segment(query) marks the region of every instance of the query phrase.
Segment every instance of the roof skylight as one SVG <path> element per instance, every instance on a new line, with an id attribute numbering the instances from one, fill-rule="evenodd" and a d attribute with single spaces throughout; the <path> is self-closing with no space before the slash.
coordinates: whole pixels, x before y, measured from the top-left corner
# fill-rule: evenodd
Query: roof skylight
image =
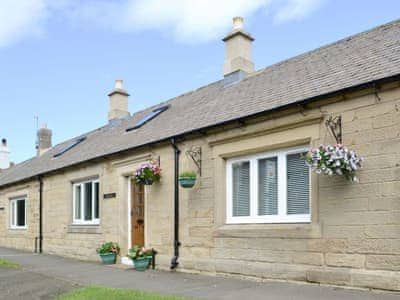
<path id="1" fill-rule="evenodd" d="M 128 132 L 139 128 L 150 121 L 155 118 L 160 114 L 165 111 L 170 107 L 170 105 L 166 105 L 155 109 L 138 121 L 136 125 L 125 130 Z"/>
<path id="2" fill-rule="evenodd" d="M 86 140 L 86 136 L 84 136 L 76 139 L 70 143 L 53 155 L 54 158 L 58 157 L 62 155 L 76 146 L 85 140 Z"/>

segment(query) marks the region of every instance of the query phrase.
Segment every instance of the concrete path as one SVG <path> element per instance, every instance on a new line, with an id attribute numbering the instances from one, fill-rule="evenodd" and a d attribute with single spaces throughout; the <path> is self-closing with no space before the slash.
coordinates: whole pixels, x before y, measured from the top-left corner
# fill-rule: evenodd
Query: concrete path
<path id="1" fill-rule="evenodd" d="M 277 282 L 259 283 L 245 280 L 170 272 L 156 271 L 137 272 L 132 269 L 123 269 L 116 266 L 104 266 L 99 263 L 86 262 L 43 254 L 34 254 L 0 247 L 0 257 L 20 264 L 21 268 L 17 270 L 0 268 L 0 299 L 53 299 L 56 295 L 72 289 L 90 285 L 99 285 L 118 288 L 127 288 L 192 297 L 196 299 L 216 299 L 283 300 L 311 300 L 315 299 L 334 300 L 344 299 L 357 300 L 400 300 L 400 294 L 383 292 L 354 290 L 306 284 L 285 283 Z"/>

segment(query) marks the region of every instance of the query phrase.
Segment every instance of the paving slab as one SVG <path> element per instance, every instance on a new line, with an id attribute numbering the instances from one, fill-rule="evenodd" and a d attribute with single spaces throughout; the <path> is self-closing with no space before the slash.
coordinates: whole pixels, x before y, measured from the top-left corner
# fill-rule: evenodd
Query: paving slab
<path id="1" fill-rule="evenodd" d="M 151 270 L 144 272 L 138 272 L 130 268 L 123 268 L 116 266 L 104 266 L 99 263 L 82 261 L 46 254 L 36 254 L 0 247 L 0 257 L 21 264 L 21 269 L 0 269 L 0 299 L 52 299 L 57 295 L 66 291 L 84 286 L 97 285 L 118 288 L 128 288 L 160 293 L 186 296 L 196 299 L 235 299 L 268 300 L 311 300 L 315 299 L 338 300 L 346 299 L 353 300 L 400 300 L 400 293 L 388 292 L 357 290 L 311 284 L 280 282 L 257 282 L 248 280 L 174 272 Z"/>

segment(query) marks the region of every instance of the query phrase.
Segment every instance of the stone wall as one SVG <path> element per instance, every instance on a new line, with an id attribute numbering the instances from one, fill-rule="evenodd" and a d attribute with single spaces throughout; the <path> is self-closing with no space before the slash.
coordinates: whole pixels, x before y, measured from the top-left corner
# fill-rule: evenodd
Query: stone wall
<path id="1" fill-rule="evenodd" d="M 30 251 L 35 251 L 39 246 L 38 242 L 39 232 L 39 182 L 34 180 L 28 182 L 15 185 L 7 188 L 0 191 L 0 207 L 2 208 L 0 211 L 0 245 L 5 247 L 22 249 Z M 27 229 L 11 229 L 10 224 L 10 200 L 19 197 L 24 197 L 26 200 L 26 215 Z"/>
<path id="2" fill-rule="evenodd" d="M 345 100 L 335 99 L 324 105 L 315 104 L 299 113 L 289 112 L 273 116 L 269 120 L 211 135 L 205 139 L 190 141 L 192 145 L 203 146 L 203 176 L 194 188 L 182 193 L 182 249 L 181 268 L 214 273 L 227 273 L 273 279 L 296 280 L 333 284 L 400 290 L 400 90 L 391 86 L 376 94 L 368 92 L 346 95 Z M 308 143 L 315 147 L 322 143 L 335 143 L 323 124 L 328 116 L 342 114 L 344 143 L 365 157 L 364 169 L 359 172 L 360 184 L 350 184 L 342 178 L 327 178 L 323 176 L 312 175 L 312 222 L 308 224 L 253 224 L 225 225 L 225 158 L 283 147 Z"/>
<path id="3" fill-rule="evenodd" d="M 201 137 L 189 138 L 179 142 L 181 171 L 196 170 L 196 166 L 186 152 L 193 147 L 202 147 L 202 173 L 193 189 L 180 189 L 180 261 L 179 270 L 193 272 L 224 273 L 270 279 L 305 281 L 332 284 L 400 290 L 400 90 L 396 84 L 382 88 L 377 95 L 372 91 L 341 96 L 300 108 L 294 108 L 255 119 L 247 124 L 222 128 Z M 140 163 L 151 158 L 160 159 L 162 171 L 161 182 L 145 188 L 145 241 L 147 246 L 156 248 L 159 253 L 157 260 L 159 267 L 167 269 L 173 254 L 174 154 L 171 145 L 165 144 L 145 150 L 133 152 L 97 163 L 66 170 L 44 178 L 44 252 L 83 259 L 98 260 L 94 249 L 105 241 L 111 240 L 120 242 L 123 256 L 129 247 L 129 177 Z M 343 142 L 366 158 L 359 184 L 351 184 L 342 179 L 312 175 L 311 224 L 226 224 L 225 161 L 230 157 L 290 146 L 308 144 L 315 147 L 322 143 L 335 143 L 323 124 L 329 116 L 341 114 L 343 121 Z M 0 245 L 34 250 L 34 239 L 38 234 L 38 182 L 34 181 L 0 190 L 0 207 L 5 207 L 0 215 Z M 100 226 L 72 226 L 72 182 L 91 177 L 99 178 L 101 194 L 116 192 L 117 197 L 100 201 Z M 8 201 L 11 196 L 22 193 L 29 196 L 29 210 L 28 229 L 24 231 L 8 230 Z"/>

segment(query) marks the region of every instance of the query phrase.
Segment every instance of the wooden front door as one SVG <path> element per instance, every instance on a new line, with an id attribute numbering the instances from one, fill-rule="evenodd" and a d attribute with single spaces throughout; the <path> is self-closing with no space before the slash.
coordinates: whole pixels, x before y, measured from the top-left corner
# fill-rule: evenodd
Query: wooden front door
<path id="1" fill-rule="evenodd" d="M 145 208 L 144 203 L 144 185 L 138 185 L 132 180 L 131 187 L 131 242 L 131 246 L 135 245 L 144 246 L 144 225 L 145 227 L 144 220 L 145 222 L 144 216 L 144 212 Z"/>

